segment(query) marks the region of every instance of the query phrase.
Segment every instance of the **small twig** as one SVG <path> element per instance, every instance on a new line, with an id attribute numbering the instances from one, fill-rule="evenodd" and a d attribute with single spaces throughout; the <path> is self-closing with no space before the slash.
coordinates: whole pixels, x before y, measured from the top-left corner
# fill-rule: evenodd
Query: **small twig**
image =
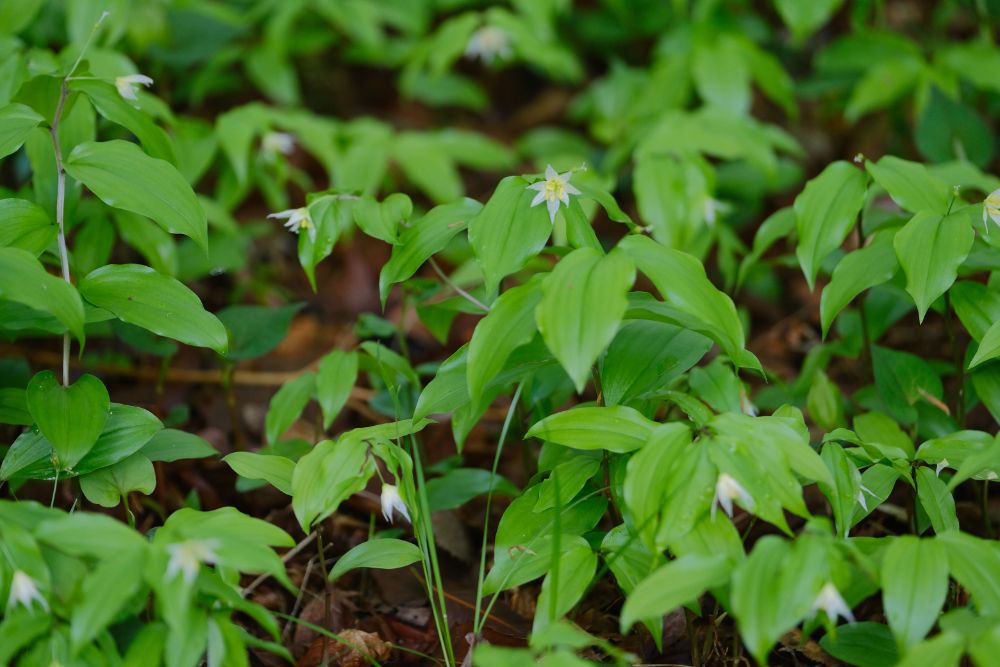
<path id="1" fill-rule="evenodd" d="M 447 286 L 471 303 L 487 313 L 490 311 L 490 307 L 483 303 L 475 297 L 452 281 L 443 271 L 433 258 L 429 258 L 428 262 L 432 268 Z"/>
<path id="2" fill-rule="evenodd" d="M 316 539 L 316 533 L 312 532 L 282 556 L 282 562 L 287 563 Z M 259 575 L 259 576 L 241 591 L 241 596 L 245 597 L 261 584 L 272 576 L 269 572 Z"/>

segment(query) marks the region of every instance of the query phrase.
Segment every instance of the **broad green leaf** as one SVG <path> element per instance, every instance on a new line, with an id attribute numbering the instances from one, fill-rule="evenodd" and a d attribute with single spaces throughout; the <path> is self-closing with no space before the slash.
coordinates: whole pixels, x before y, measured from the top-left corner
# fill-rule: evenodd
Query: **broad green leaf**
<path id="1" fill-rule="evenodd" d="M 597 567 L 597 556 L 588 544 L 578 544 L 557 554 L 559 561 L 558 568 L 549 571 L 542 583 L 536 606 L 536 611 L 532 628 L 532 634 L 544 632 L 554 622 L 569 612 L 580 600 L 589 588 Z"/>
<path id="2" fill-rule="evenodd" d="M 139 109 L 120 95 L 113 85 L 96 79 L 80 78 L 69 81 L 70 90 L 85 94 L 98 113 L 110 121 L 126 128 L 136 137 L 150 156 L 176 165 L 177 161 L 172 143 L 166 132 L 154 123 L 147 113 Z"/>
<path id="3" fill-rule="evenodd" d="M 601 449 L 621 453 L 635 450 L 644 446 L 657 425 L 636 410 L 626 406 L 607 407 L 578 407 L 556 413 L 534 424 L 526 435 L 569 447 L 586 450 Z"/>
<path id="4" fill-rule="evenodd" d="M 1000 320 L 993 323 L 983 336 L 978 349 L 969 364 L 969 369 L 973 368 L 986 361 L 997 358 L 1000 354 Z"/>
<path id="5" fill-rule="evenodd" d="M 916 472 L 916 478 L 918 498 L 934 529 L 935 533 L 940 534 L 949 530 L 959 530 L 959 524 L 955 508 L 955 501 L 945 483 L 939 479 L 934 470 L 927 467 L 921 467 Z"/>
<path id="6" fill-rule="evenodd" d="M 84 340 L 84 313 L 83 304 L 77 289 L 63 280 L 46 272 L 34 255 L 20 248 L 8 248 L 0 247 L 0 299 L 8 300 L 49 313 L 61 322 L 77 339 L 82 345 Z"/>
<path id="7" fill-rule="evenodd" d="M 980 167 L 985 167 L 993 160 L 995 140 L 992 130 L 975 109 L 951 98 L 934 85 L 930 90 L 929 100 L 918 121 L 915 133 L 916 144 L 922 155 L 930 162 L 939 163 L 955 160 L 968 161 Z"/>
<path id="8" fill-rule="evenodd" d="M 179 267 L 177 253 L 177 246 L 172 236 L 150 220 L 126 211 L 116 210 L 113 217 L 121 239 L 141 254 L 148 264 L 158 271 L 167 275 L 176 276 Z"/>
<path id="9" fill-rule="evenodd" d="M 86 512 L 76 512 L 41 522 L 34 532 L 37 539 L 71 556 L 96 558 L 100 560 L 109 559 L 116 554 L 141 551 L 149 547 L 145 536 L 131 528 L 121 521 L 106 515 Z"/>
<path id="10" fill-rule="evenodd" d="M 353 222 L 353 201 L 336 195 L 323 195 L 310 200 L 307 210 L 316 231 L 315 235 L 309 233 L 299 234 L 298 245 L 298 253 L 299 261 L 314 291 L 316 291 L 315 270 L 316 265 L 331 254 L 334 246 L 340 235 L 350 230 Z"/>
<path id="11" fill-rule="evenodd" d="M 893 667 L 898 663 L 900 656 L 890 629 L 884 624 L 865 621 L 838 627 L 835 633 L 828 633 L 821 638 L 819 643 L 824 650 L 835 658 L 849 664 L 859 667 Z"/>
<path id="12" fill-rule="evenodd" d="M 833 271 L 831 281 L 823 288 L 820 306 L 822 333 L 825 339 L 834 320 L 843 308 L 849 304 L 860 294 L 870 288 L 888 281 L 894 276 L 899 267 L 893 243 L 895 231 L 879 232 L 867 245 L 846 255 L 837 265 Z"/>
<path id="13" fill-rule="evenodd" d="M 130 492 L 137 491 L 145 495 L 151 494 L 156 484 L 156 475 L 151 461 L 140 453 L 136 453 L 111 466 L 80 476 L 81 490 L 89 501 L 98 505 L 111 508 L 116 507 Z"/>
<path id="14" fill-rule="evenodd" d="M 581 248 L 563 258 L 541 284 L 542 298 L 536 310 L 536 322 L 545 342 L 573 380 L 578 392 L 582 393 L 597 357 L 614 337 L 627 306 L 626 294 L 634 282 L 635 272 L 631 261 L 624 252 L 617 250 L 605 255 L 589 248 Z"/>
<path id="15" fill-rule="evenodd" d="M 265 427 L 266 441 L 270 444 L 276 443 L 279 439 L 301 415 L 305 407 L 316 391 L 316 374 L 312 372 L 306 372 L 286 382 L 275 394 L 271 400 L 265 420 Z"/>
<path id="16" fill-rule="evenodd" d="M 0 423 L 29 426 L 33 423 L 33 419 L 28 411 L 24 389 L 12 387 L 4 387 L 0 389 Z"/>
<path id="17" fill-rule="evenodd" d="M 152 219 L 169 232 L 188 236 L 207 252 L 207 220 L 205 212 L 187 181 L 169 162 L 148 156 L 137 145 L 124 141 L 116 140 L 105 142 L 86 142 L 78 145 L 65 160 L 66 172 L 84 185 L 109 206 L 126 210 Z"/>
<path id="18" fill-rule="evenodd" d="M 904 648 L 917 644 L 935 624 L 948 591 L 948 558 L 944 545 L 936 540 L 905 535 L 895 537 L 884 553 L 881 569 L 881 583 L 883 591 L 883 604 L 888 622 L 900 646 Z"/>
<path id="19" fill-rule="evenodd" d="M 733 565 L 723 554 L 704 556 L 690 554 L 665 564 L 641 581 L 634 591 L 628 596 L 621 610 L 620 623 L 622 631 L 626 632 L 637 620 L 664 615 L 677 607 L 697 601 L 706 590 L 725 584 L 729 580 Z"/>
<path id="20" fill-rule="evenodd" d="M 479 402 L 489 382 L 503 369 L 514 350 L 530 342 L 537 330 L 535 311 L 543 296 L 536 279 L 523 285 L 513 287 L 504 292 L 494 303 L 489 313 L 478 322 L 469 344 L 466 371 L 469 397 L 475 402 Z"/>
<path id="21" fill-rule="evenodd" d="M 1000 569 L 1000 552 L 997 548 L 995 541 L 982 539 L 956 530 L 939 534 L 934 540 L 944 545 L 948 560 L 948 566 L 952 577 L 971 594 L 977 608 L 982 614 L 996 616 L 1000 611 L 1000 579 L 996 574 Z"/>
<path id="22" fill-rule="evenodd" d="M 691 328 L 712 338 L 730 358 L 740 365 L 760 369 L 759 362 L 745 360 L 747 355 L 744 349 L 745 340 L 742 325 L 732 300 L 709 281 L 702 264 L 696 258 L 683 252 L 665 247 L 646 237 L 631 234 L 619 243 L 620 247 L 631 256 L 637 268 L 651 280 L 669 304 L 692 319 Z"/>
<path id="23" fill-rule="evenodd" d="M 727 32 L 706 32 L 707 38 L 694 38 L 691 67 L 693 82 L 706 107 L 713 108 L 736 115 L 744 115 L 749 111 L 751 99 L 750 74 L 746 58 L 735 39 L 730 38 Z"/>
<path id="24" fill-rule="evenodd" d="M 975 233 L 969 224 L 967 215 L 960 213 L 945 216 L 924 210 L 915 215 L 894 237 L 894 246 L 899 263 L 907 277 L 906 289 L 914 299 L 921 323 L 931 304 L 954 284 L 958 269 L 965 260 L 973 244 Z"/>
<path id="25" fill-rule="evenodd" d="M 333 350 L 321 359 L 316 375 L 315 384 L 317 398 L 323 415 L 323 429 L 328 429 L 350 396 L 357 379 L 358 357 L 356 352 L 339 350 Z"/>
<path id="26" fill-rule="evenodd" d="M 355 222 L 361 230 L 371 237 L 393 244 L 399 244 L 400 227 L 412 214 L 412 202 L 408 196 L 398 193 L 392 193 L 383 202 L 378 202 L 371 198 L 364 197 L 355 202 L 352 208 Z"/>
<path id="27" fill-rule="evenodd" d="M 391 259 L 382 267 L 379 278 L 380 297 L 384 307 L 391 286 L 412 277 L 423 263 L 434 254 L 444 249 L 453 238 L 467 227 L 469 220 L 482 209 L 482 204 L 469 198 L 435 207 L 422 217 L 403 229 L 399 236 L 399 243 L 393 246 Z"/>
<path id="28" fill-rule="evenodd" d="M 18 150 L 28 137 L 32 130 L 45 120 L 42 116 L 26 105 L 17 103 L 13 103 L 0 108 L 0 160 Z"/>
<path id="29" fill-rule="evenodd" d="M 945 632 L 923 641 L 910 648 L 904 655 L 902 660 L 897 663 L 896 667 L 923 667 L 933 665 L 937 667 L 958 667 L 965 647 L 965 641 L 961 636 L 951 632 Z"/>
<path id="30" fill-rule="evenodd" d="M 301 458 L 296 464 L 292 477 L 292 504 L 295 515 L 304 532 L 310 531 L 314 523 L 323 519 L 335 511 L 343 500 L 364 488 L 374 471 L 374 462 L 368 454 L 369 445 L 360 439 L 344 438 L 336 443 L 328 440 L 318 443 L 312 451 Z"/>
<path id="31" fill-rule="evenodd" d="M 917 417 L 916 402 L 922 400 L 935 399 L 939 402 L 943 395 L 941 380 L 930 364 L 923 358 L 906 352 L 902 352 L 879 346 L 872 346 L 872 361 L 876 387 L 886 408 L 893 417 L 905 423 L 912 423 Z"/>
<path id="32" fill-rule="evenodd" d="M 37 257 L 55 241 L 58 229 L 43 208 L 32 202 L 20 199 L 11 198 L 0 200 L 0 247 L 22 248 Z"/>
<path id="33" fill-rule="evenodd" d="M 926 66 L 919 54 L 913 55 L 901 50 L 882 62 L 868 63 L 861 68 L 862 74 L 852 90 L 844 111 L 845 118 L 853 124 L 866 114 L 878 109 L 889 107 L 893 102 L 909 93 L 917 84 L 922 74 L 926 73 Z M 865 50 L 858 49 L 862 54 Z M 904 43 L 909 44 L 908 39 Z"/>
<path id="34" fill-rule="evenodd" d="M 429 196 L 434 203 L 441 204 L 454 201 L 461 197 L 464 190 L 462 181 L 455 164 L 451 157 L 441 144 L 433 135 L 411 132 L 404 132 L 397 136 L 393 144 L 393 156 L 408 179 Z"/>
<path id="35" fill-rule="evenodd" d="M 232 305 L 218 312 L 217 317 L 229 332 L 229 344 L 224 357 L 233 360 L 251 359 L 262 356 L 276 348 L 287 334 L 291 321 L 304 304 L 294 303 L 275 308 L 252 305 Z"/>
<path id="36" fill-rule="evenodd" d="M 1000 321 L 1000 291 L 970 280 L 963 280 L 955 283 L 952 287 L 949 294 L 952 306 L 956 314 L 973 339 L 980 341 L 995 322 Z"/>
<path id="37" fill-rule="evenodd" d="M 343 555 L 332 567 L 329 574 L 329 579 L 333 582 L 349 571 L 358 568 L 394 569 L 401 568 L 421 560 L 422 555 L 420 549 L 414 544 L 402 540 L 390 538 L 369 540 L 356 546 Z"/>
<path id="38" fill-rule="evenodd" d="M 432 512 L 457 508 L 474 498 L 489 493 L 492 488 L 493 495 L 518 496 L 518 488 L 499 475 L 493 475 L 490 471 L 477 468 L 458 468 L 450 471 L 439 477 L 428 480 L 426 486 L 428 504 Z"/>
<path id="39" fill-rule="evenodd" d="M 942 216 L 947 215 L 950 203 L 954 197 L 953 189 L 946 183 L 933 176 L 923 164 L 905 160 L 892 156 L 885 156 L 876 163 L 865 161 L 866 168 L 878 185 L 885 189 L 899 207 L 911 212 L 918 213 L 924 211 Z"/>
<path id="40" fill-rule="evenodd" d="M 668 155 L 655 154 L 643 156 L 637 159 L 634 175 L 633 188 L 638 208 L 643 220 L 652 227 L 652 237 L 666 246 L 680 250 L 689 250 L 699 233 L 708 229 L 705 217 L 705 203 L 709 196 L 709 185 L 705 170 L 694 160 Z"/>
<path id="41" fill-rule="evenodd" d="M 204 458 L 214 456 L 218 453 L 212 445 L 204 439 L 192 433 L 175 429 L 163 429 L 152 436 L 140 450 L 142 454 L 154 462 L 158 461 L 171 462 L 184 459 Z"/>
<path id="42" fill-rule="evenodd" d="M 663 322 L 638 320 L 624 323 L 599 361 L 601 391 L 606 405 L 626 403 L 667 386 L 698 362 L 712 346 L 712 341 L 698 333 Z"/>
<path id="43" fill-rule="evenodd" d="M 856 218 L 864 203 L 866 191 L 866 178 L 864 172 L 847 162 L 837 161 L 829 165 L 816 177 L 808 182 L 802 192 L 796 197 L 794 205 L 798 238 L 796 254 L 810 288 L 814 286 L 815 278 L 824 259 L 834 250 L 839 248 L 854 225 Z"/>
<path id="44" fill-rule="evenodd" d="M 553 226 L 543 205 L 532 207 L 531 202 L 537 192 L 528 189 L 529 182 L 522 177 L 512 176 L 502 180 L 481 211 L 470 221 L 468 230 L 469 240 L 483 271 L 487 292 L 494 292 L 504 277 L 521 269 L 527 260 L 542 249 L 550 236 Z"/>
<path id="45" fill-rule="evenodd" d="M 270 455 L 247 452 L 235 452 L 226 456 L 222 460 L 230 466 L 241 477 L 254 480 L 264 480 L 286 495 L 292 495 L 292 480 L 295 462 L 283 456 Z"/>
<path id="46" fill-rule="evenodd" d="M 119 616 L 128 602 L 133 599 L 143 586 L 146 549 L 132 549 L 113 554 L 88 572 L 82 583 L 78 599 L 73 606 L 70 622 L 70 637 L 73 646 L 79 648 L 89 644 Z"/>
<path id="47" fill-rule="evenodd" d="M 691 430 L 683 423 L 662 424 L 654 430 L 647 445 L 638 450 L 628 461 L 622 493 L 627 508 L 635 523 L 638 534 L 649 549 L 661 550 L 655 538 L 659 528 L 659 516 L 664 510 L 668 496 L 684 491 L 672 485 L 674 469 L 696 462 L 699 456 L 691 447 Z"/>
<path id="48" fill-rule="evenodd" d="M 127 264 L 105 266 L 95 270 L 82 279 L 79 284 L 80 292 L 89 303 L 109 311 L 122 320 L 155 333 L 190 345 L 210 348 L 222 354 L 227 350 L 228 336 L 225 328 L 217 317 L 205 310 L 198 296 L 179 281 L 142 265 Z"/>
<path id="49" fill-rule="evenodd" d="M 844 400 L 839 388 L 823 371 L 817 369 L 806 399 L 806 405 L 810 415 L 815 422 L 825 430 L 830 431 L 845 424 L 844 407 Z"/>
<path id="50" fill-rule="evenodd" d="M 867 505 L 868 499 L 863 496 L 861 475 L 856 466 L 838 443 L 828 442 L 823 446 L 822 457 L 830 472 L 834 484 L 821 483 L 820 487 L 833 509 L 837 534 L 847 538 L 853 519 L 859 498 L 864 498 Z"/>
<path id="51" fill-rule="evenodd" d="M 791 29 L 796 41 L 800 42 L 809 36 L 828 21 L 843 3 L 843 0 L 811 0 L 805 3 L 798 0 L 776 0 L 775 7 L 786 25 Z"/>
<path id="52" fill-rule="evenodd" d="M 789 543 L 775 536 L 765 536 L 756 543 L 749 557 L 732 572 L 732 586 L 731 601 L 732 611 L 737 621 L 741 637 L 759 664 L 768 664 L 767 656 L 776 640 L 794 623 L 783 610 L 784 601 L 777 599 L 778 582 L 783 573 L 782 566 L 790 551 Z"/>
<path id="53" fill-rule="evenodd" d="M 27 407 L 39 429 L 51 444 L 57 469 L 71 469 L 91 450 L 101 433 L 109 414 L 110 402 L 107 390 L 102 382 L 93 375 L 86 374 L 67 387 L 62 386 L 51 371 L 42 371 L 33 377 L 26 390 Z"/>
<path id="54" fill-rule="evenodd" d="M 601 466 L 601 459 L 591 456 L 574 456 L 568 460 L 556 465 L 546 479 L 537 485 L 539 492 L 539 497 L 534 509 L 538 511 L 543 511 L 553 507 L 563 507 L 569 505 L 584 486 L 598 471 Z"/>

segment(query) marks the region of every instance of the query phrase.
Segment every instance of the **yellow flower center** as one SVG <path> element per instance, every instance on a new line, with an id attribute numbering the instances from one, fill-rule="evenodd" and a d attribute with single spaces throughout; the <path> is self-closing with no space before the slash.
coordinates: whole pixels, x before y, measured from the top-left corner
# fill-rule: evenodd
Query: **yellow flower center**
<path id="1" fill-rule="evenodd" d="M 984 203 L 987 209 L 990 214 L 1000 214 L 1000 196 L 994 193 L 987 196 Z"/>
<path id="2" fill-rule="evenodd" d="M 565 196 L 565 184 L 560 180 L 556 178 L 547 179 L 544 192 L 545 199 L 548 201 L 562 200 Z"/>

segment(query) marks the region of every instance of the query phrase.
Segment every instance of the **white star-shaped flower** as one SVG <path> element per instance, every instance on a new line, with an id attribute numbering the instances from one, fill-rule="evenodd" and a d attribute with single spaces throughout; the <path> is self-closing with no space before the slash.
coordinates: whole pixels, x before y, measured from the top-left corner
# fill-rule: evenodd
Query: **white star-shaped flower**
<path id="1" fill-rule="evenodd" d="M 512 52 L 510 41 L 510 37 L 506 31 L 496 26 L 484 26 L 475 31 L 470 37 L 464 52 L 465 57 L 472 59 L 479 58 L 486 64 L 490 64 L 498 59 L 505 60 L 511 58 Z"/>
<path id="2" fill-rule="evenodd" d="M 721 506 L 729 517 L 733 518 L 733 500 L 738 500 L 745 509 L 751 512 L 755 504 L 752 497 L 742 485 L 733 477 L 725 473 L 721 473 L 717 480 L 714 499 L 711 510 L 711 515 L 714 520 L 717 505 Z"/>
<path id="3" fill-rule="evenodd" d="M 217 562 L 218 557 L 214 550 L 215 542 L 199 540 L 186 540 L 186 541 L 170 544 L 166 548 L 170 555 L 166 572 L 166 579 L 171 580 L 181 572 L 187 585 L 192 583 L 197 575 L 202 563 L 211 564 Z"/>
<path id="4" fill-rule="evenodd" d="M 985 199 L 983 203 L 983 222 L 987 235 L 989 230 L 988 222 L 991 220 L 996 224 L 1000 225 L 1000 188 L 990 193 Z"/>
<path id="5" fill-rule="evenodd" d="M 531 203 L 531 208 L 545 201 L 552 223 L 561 204 L 568 206 L 569 202 L 569 195 L 581 195 L 580 191 L 569 182 L 572 175 L 571 171 L 559 175 L 552 166 L 548 165 L 545 172 L 545 179 L 529 185 L 528 189 L 539 191 Z"/>
<path id="6" fill-rule="evenodd" d="M 811 610 L 813 616 L 819 611 L 823 611 L 832 622 L 836 623 L 838 618 L 843 618 L 850 623 L 854 623 L 855 621 L 852 611 L 833 583 L 829 582 L 823 586 L 814 602 Z"/>
<path id="7" fill-rule="evenodd" d="M 40 592 L 34 579 L 24 572 L 20 570 L 15 570 L 12 577 L 7 605 L 8 611 L 20 604 L 29 610 L 33 605 L 36 600 L 44 610 L 48 611 L 49 607 L 46 601 Z"/>
<path id="8" fill-rule="evenodd" d="M 394 512 L 400 514 L 407 522 L 412 523 L 407 508 L 400 495 L 396 486 L 389 484 L 383 484 L 381 494 L 381 508 L 383 516 L 389 523 L 393 523 Z"/>
<path id="9" fill-rule="evenodd" d="M 306 229 L 311 241 L 315 241 L 316 237 L 316 230 L 307 207 L 303 207 L 270 214 L 266 217 L 272 219 L 287 220 L 283 225 L 293 233 L 299 234 L 301 229 Z"/>
<path id="10" fill-rule="evenodd" d="M 264 134 L 261 140 L 261 150 L 265 158 L 270 161 L 274 161 L 278 154 L 290 155 L 293 152 L 295 143 L 295 138 L 293 134 L 282 132 L 269 132 Z"/>
<path id="11" fill-rule="evenodd" d="M 148 87 L 153 84 L 153 79 L 143 74 L 133 74 L 115 78 L 115 85 L 121 97 L 128 100 L 136 100 L 137 96 L 136 92 L 139 85 Z"/>

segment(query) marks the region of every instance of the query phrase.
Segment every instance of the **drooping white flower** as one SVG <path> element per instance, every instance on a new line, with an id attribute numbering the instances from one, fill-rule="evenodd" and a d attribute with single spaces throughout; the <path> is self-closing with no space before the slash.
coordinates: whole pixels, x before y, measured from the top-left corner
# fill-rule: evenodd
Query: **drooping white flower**
<path id="1" fill-rule="evenodd" d="M 484 26 L 475 31 L 470 37 L 464 52 L 465 57 L 472 59 L 478 58 L 489 65 L 498 59 L 505 60 L 511 57 L 512 53 L 510 37 L 506 31 L 496 26 Z"/>
<path id="2" fill-rule="evenodd" d="M 407 508 L 400 495 L 398 489 L 395 485 L 387 484 L 383 484 L 381 494 L 381 508 L 383 516 L 389 523 L 393 523 L 394 512 L 400 514 L 407 522 L 412 523 Z"/>
<path id="3" fill-rule="evenodd" d="M 40 592 L 34 579 L 24 572 L 20 570 L 15 570 L 12 577 L 7 605 L 8 611 L 20 604 L 29 610 L 33 605 L 36 600 L 44 610 L 48 611 L 49 607 L 46 601 Z"/>
<path id="4" fill-rule="evenodd" d="M 299 234 L 301 229 L 306 229 L 309 236 L 310 240 L 315 241 L 316 237 L 316 230 L 307 207 L 292 209 L 270 214 L 266 217 L 272 219 L 287 220 L 283 225 L 293 233 Z"/>
<path id="5" fill-rule="evenodd" d="M 940 476 L 941 471 L 945 468 L 950 466 L 950 464 L 947 458 L 943 458 L 936 464 L 935 468 L 935 472 L 936 476 Z"/>
<path id="6" fill-rule="evenodd" d="M 832 582 L 828 582 L 823 587 L 814 602 L 812 608 L 812 615 L 814 615 L 819 611 L 823 611 L 832 622 L 836 623 L 838 618 L 843 618 L 850 623 L 854 623 L 855 621 L 853 614 L 846 602 Z"/>
<path id="7" fill-rule="evenodd" d="M 548 165 L 545 172 L 545 179 L 529 185 L 527 189 L 536 190 L 538 193 L 531 202 L 531 207 L 546 202 L 551 221 L 554 223 L 555 216 L 561 204 L 569 206 L 569 195 L 581 195 L 580 191 L 569 182 L 573 172 L 566 172 L 559 175 L 552 166 Z"/>
<path id="8" fill-rule="evenodd" d="M 866 512 L 868 511 L 867 502 L 865 498 L 865 494 L 872 495 L 870 496 L 875 497 L 875 493 L 866 487 L 860 485 L 856 500 Z"/>
<path id="9" fill-rule="evenodd" d="M 748 510 L 752 510 L 755 504 L 751 495 L 736 479 L 726 473 L 721 473 L 717 480 L 714 499 L 711 510 L 711 515 L 714 520 L 717 505 L 721 506 L 729 517 L 733 518 L 733 500 L 737 500 Z"/>
<path id="10" fill-rule="evenodd" d="M 128 100 L 136 100 L 137 96 L 136 92 L 139 85 L 148 87 L 153 84 L 153 79 L 143 74 L 133 74 L 115 78 L 115 85 L 120 96 Z"/>
<path id="11" fill-rule="evenodd" d="M 202 563 L 211 564 L 217 562 L 218 557 L 214 550 L 214 545 L 213 541 L 195 540 L 186 540 L 186 541 L 170 544 L 166 548 L 170 555 L 166 572 L 166 579 L 170 580 L 182 572 L 186 583 L 190 584 L 195 579 Z"/>
<path id="12" fill-rule="evenodd" d="M 274 161 L 278 154 L 290 155 L 293 152 L 295 143 L 295 138 L 293 134 L 282 132 L 269 132 L 264 134 L 261 140 L 261 150 L 265 158 L 270 161 Z"/>
<path id="13" fill-rule="evenodd" d="M 988 222 L 991 220 L 996 224 L 1000 225 L 1000 188 L 990 193 L 985 199 L 983 203 L 983 222 L 987 235 L 989 230 Z"/>

